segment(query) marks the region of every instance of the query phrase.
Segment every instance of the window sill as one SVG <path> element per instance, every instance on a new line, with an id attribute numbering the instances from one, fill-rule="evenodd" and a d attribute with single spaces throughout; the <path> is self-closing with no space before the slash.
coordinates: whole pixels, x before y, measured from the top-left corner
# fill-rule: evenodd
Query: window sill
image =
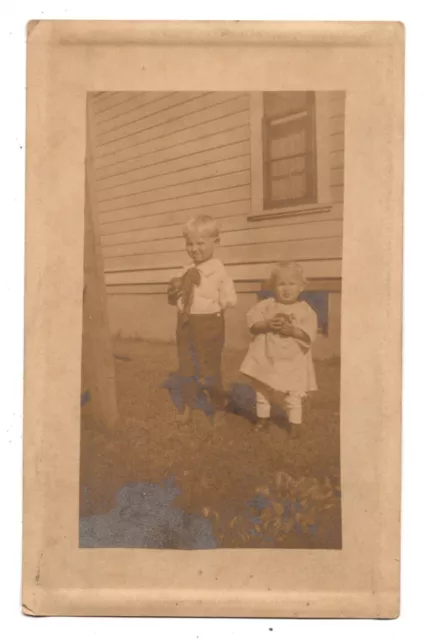
<path id="1" fill-rule="evenodd" d="M 331 211 L 333 204 L 331 203 L 315 203 L 311 204 L 305 204 L 293 206 L 281 207 L 273 209 L 264 210 L 259 212 L 249 214 L 246 218 L 250 221 L 255 221 L 292 216 L 327 213 Z"/>

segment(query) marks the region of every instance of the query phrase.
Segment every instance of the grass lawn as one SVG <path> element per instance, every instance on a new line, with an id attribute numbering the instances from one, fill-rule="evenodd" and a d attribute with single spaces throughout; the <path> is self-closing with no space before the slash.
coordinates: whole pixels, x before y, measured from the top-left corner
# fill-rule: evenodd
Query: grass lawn
<path id="1" fill-rule="evenodd" d="M 341 548 L 339 405 L 339 360 L 315 362 L 319 390 L 306 400 L 303 437 L 298 441 L 289 439 L 285 425 L 274 425 L 266 432 L 257 433 L 248 417 L 231 413 L 215 428 L 201 412 L 195 414 L 193 425 L 176 426 L 174 407 L 163 384 L 168 375 L 177 369 L 175 345 L 121 339 L 114 342 L 118 399 L 122 422 L 113 433 L 105 433 L 100 425 L 82 424 L 81 448 L 81 516 L 105 513 L 113 506 L 116 492 L 127 483 L 147 481 L 161 484 L 172 476 L 182 492 L 176 503 L 187 513 L 202 514 L 212 521 L 220 546 L 231 547 L 333 548 Z M 249 382 L 237 371 L 244 355 L 237 351 L 225 350 L 223 372 L 226 386 Z"/>

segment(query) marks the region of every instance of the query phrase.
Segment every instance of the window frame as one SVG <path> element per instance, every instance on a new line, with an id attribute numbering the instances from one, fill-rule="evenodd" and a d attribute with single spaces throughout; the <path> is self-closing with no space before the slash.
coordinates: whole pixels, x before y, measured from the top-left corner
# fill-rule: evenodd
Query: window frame
<path id="1" fill-rule="evenodd" d="M 278 207 L 283 207 L 292 206 L 300 204 L 314 204 L 317 200 L 317 174 L 316 125 L 315 92 L 305 92 L 307 96 L 306 114 L 303 118 L 295 117 L 299 115 L 294 113 L 280 119 L 287 121 L 279 124 L 271 124 L 278 118 L 268 118 L 264 115 L 262 128 L 263 134 L 263 171 L 264 175 L 263 182 L 264 191 L 263 198 L 263 204 L 264 210 L 274 209 Z M 277 200 L 272 198 L 271 187 L 272 177 L 268 165 L 271 164 L 271 157 L 270 148 L 273 140 L 276 139 L 272 134 L 273 128 L 279 128 L 285 131 L 289 134 L 298 129 L 306 132 L 307 142 L 307 154 L 298 154 L 306 158 L 306 168 L 304 173 L 306 177 L 307 186 L 306 195 L 298 198 Z M 299 126 L 302 121 L 306 122 L 304 126 Z"/>
<path id="2" fill-rule="evenodd" d="M 329 110 L 329 100 L 327 92 L 314 92 L 314 101 L 315 105 L 314 114 L 315 151 L 316 161 L 315 171 L 316 177 L 315 202 L 311 197 L 288 201 L 282 201 L 272 208 L 266 208 L 265 203 L 267 201 L 265 168 L 266 146 L 264 111 L 264 92 L 250 92 L 251 158 L 251 212 L 247 218 L 252 221 L 315 213 L 323 213 L 331 210 L 332 204 L 330 193 Z"/>

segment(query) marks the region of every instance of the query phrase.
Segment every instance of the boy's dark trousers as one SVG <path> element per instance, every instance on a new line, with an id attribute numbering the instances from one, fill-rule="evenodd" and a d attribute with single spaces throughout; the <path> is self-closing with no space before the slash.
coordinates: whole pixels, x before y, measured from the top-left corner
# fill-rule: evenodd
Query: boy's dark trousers
<path id="1" fill-rule="evenodd" d="M 221 373 L 221 362 L 225 333 L 224 314 L 222 312 L 214 314 L 192 315 L 185 316 L 179 313 L 176 333 L 179 364 L 179 373 L 182 383 L 182 393 L 184 405 L 195 408 L 199 405 L 199 398 L 207 394 L 212 412 L 223 409 L 225 404 L 225 396 L 223 388 Z"/>

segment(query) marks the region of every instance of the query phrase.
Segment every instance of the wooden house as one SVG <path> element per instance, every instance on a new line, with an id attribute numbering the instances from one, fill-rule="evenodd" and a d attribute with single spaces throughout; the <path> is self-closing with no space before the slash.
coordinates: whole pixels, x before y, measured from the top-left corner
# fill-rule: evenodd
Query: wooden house
<path id="1" fill-rule="evenodd" d="M 249 338 L 244 319 L 247 309 L 257 300 L 261 285 L 275 262 L 288 259 L 302 262 L 309 281 L 305 297 L 318 312 L 321 334 L 315 348 L 316 357 L 327 357 L 339 354 L 343 208 L 344 147 L 344 92 L 256 92 L 252 93 L 208 92 L 145 93 L 105 92 L 89 94 L 89 192 L 98 223 L 103 255 L 110 323 L 113 334 L 150 340 L 173 341 L 175 331 L 175 310 L 167 304 L 166 285 L 188 261 L 181 232 L 182 225 L 195 214 L 204 213 L 218 218 L 221 228 L 219 255 L 235 282 L 238 295 L 238 307 L 227 313 L 227 346 L 244 349 Z"/>

